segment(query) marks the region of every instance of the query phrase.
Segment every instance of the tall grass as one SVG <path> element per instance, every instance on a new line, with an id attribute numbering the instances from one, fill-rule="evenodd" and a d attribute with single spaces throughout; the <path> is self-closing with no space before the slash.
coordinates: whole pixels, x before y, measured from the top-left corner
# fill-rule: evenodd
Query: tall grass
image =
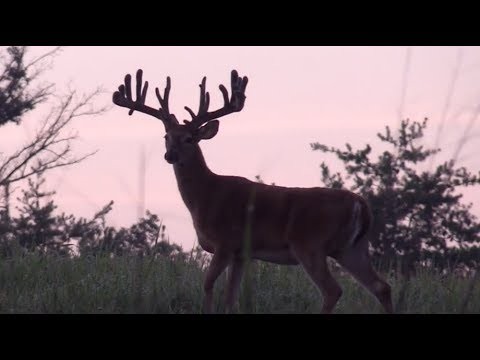
<path id="1" fill-rule="evenodd" d="M 204 270 L 194 262 L 162 258 L 119 257 L 115 258 L 96 256 L 77 258 L 56 257 L 28 254 L 0 261 L 0 313 L 201 313 L 203 293 Z M 241 290 L 239 313 L 317 313 L 321 310 L 322 297 L 300 267 L 278 266 L 270 264 L 253 262 L 250 267 L 248 287 Z M 480 313 L 480 286 L 475 282 L 479 278 L 466 279 L 453 275 L 442 275 L 431 271 L 423 270 L 405 284 L 403 280 L 389 279 L 399 311 L 403 313 Z M 337 273 L 336 277 L 345 291 L 334 313 L 382 313 L 380 305 L 362 288 L 347 275 Z M 221 275 L 215 286 L 215 310 L 221 313 L 224 309 L 224 295 L 225 276 Z"/>

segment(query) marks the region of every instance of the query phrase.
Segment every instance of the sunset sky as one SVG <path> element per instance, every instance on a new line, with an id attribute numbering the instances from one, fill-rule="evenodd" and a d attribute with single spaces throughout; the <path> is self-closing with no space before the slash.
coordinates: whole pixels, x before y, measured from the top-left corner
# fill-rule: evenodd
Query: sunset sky
<path id="1" fill-rule="evenodd" d="M 219 133 L 214 139 L 200 143 L 208 165 L 216 173 L 243 176 L 253 180 L 258 173 L 266 182 L 287 186 L 321 186 L 319 165 L 323 160 L 337 170 L 339 163 L 335 158 L 309 149 L 311 141 L 341 147 L 348 142 L 354 147 L 380 144 L 375 134 L 389 125 L 395 128 L 402 117 L 417 120 L 430 119 L 426 145 L 433 145 L 438 125 L 443 116 L 446 124 L 440 138 L 441 155 L 436 158 L 436 163 L 450 158 L 469 121 L 475 121 L 480 103 L 480 47 L 187 47 L 65 47 L 41 79 L 55 84 L 57 94 L 65 93 L 69 87 L 87 93 L 100 86 L 105 90 L 94 103 L 99 106 L 108 105 L 111 109 L 100 116 L 80 118 L 73 123 L 81 139 L 73 146 L 77 153 L 99 150 L 95 156 L 73 167 L 52 172 L 47 178 L 47 188 L 57 190 L 56 201 L 61 211 L 89 217 L 112 199 L 116 202 L 108 218 L 110 225 L 128 226 L 136 221 L 139 202 L 139 166 L 142 147 L 146 154 L 146 190 L 145 207 L 162 218 L 172 240 L 190 250 L 196 240 L 190 216 L 179 195 L 172 167 L 164 159 L 164 129 L 160 120 L 138 113 L 128 117 L 128 110 L 114 106 L 111 101 L 112 94 L 122 82 L 126 73 L 134 74 L 141 67 L 150 86 L 147 104 L 156 107 L 155 86 L 164 89 L 166 76 L 172 77 L 170 108 L 179 119 L 189 119 L 188 113 L 182 108 L 186 105 L 196 110 L 199 97 L 198 83 L 207 75 L 207 88 L 211 95 L 211 109 L 221 106 L 223 102 L 218 86 L 221 82 L 230 88 L 230 71 L 234 69 L 249 77 L 246 105 L 242 111 L 221 119 Z M 31 113 L 20 126 L 6 125 L 0 131 L 2 147 L 13 149 L 24 143 L 54 101 L 53 97 L 51 102 Z M 480 129 L 476 121 L 462 150 L 459 163 L 476 173 L 480 170 L 480 160 L 477 155 Z M 31 47 L 29 54 L 32 58 L 53 48 L 49 47 Z M 478 203 L 480 191 L 469 191 L 465 200 Z M 475 212 L 480 215 L 480 205 L 474 204 Z"/>

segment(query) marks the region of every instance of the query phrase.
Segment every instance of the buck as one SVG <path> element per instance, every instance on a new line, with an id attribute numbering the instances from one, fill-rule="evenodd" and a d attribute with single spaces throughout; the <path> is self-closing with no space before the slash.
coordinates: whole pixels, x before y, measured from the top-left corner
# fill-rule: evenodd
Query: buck
<path id="1" fill-rule="evenodd" d="M 333 258 L 361 284 L 374 295 L 387 313 L 393 313 L 390 286 L 374 271 L 369 256 L 369 243 L 367 234 L 371 225 L 371 212 L 367 203 L 360 195 L 344 190 L 325 188 L 293 188 L 257 183 L 242 177 L 218 175 L 211 171 L 207 165 L 199 145 L 199 141 L 213 138 L 219 130 L 219 118 L 243 110 L 246 98 L 245 93 L 248 77 L 240 77 L 235 69 L 231 73 L 231 97 L 224 85 L 219 85 L 224 101 L 224 106 L 214 111 L 209 111 L 210 96 L 206 89 L 206 76 L 200 84 L 200 102 L 197 114 L 185 106 L 192 119 L 179 122 L 169 109 L 169 98 L 171 83 L 169 76 L 163 96 L 156 87 L 156 95 L 160 104 L 158 109 L 145 105 L 148 82 L 143 83 L 142 70 L 138 70 L 136 76 L 136 100 L 132 99 L 131 75 L 127 74 L 123 83 L 113 95 L 113 101 L 116 105 L 130 109 L 129 115 L 136 111 L 155 117 L 163 122 L 165 129 L 166 161 L 173 166 L 180 194 L 191 215 L 200 246 L 213 255 L 205 276 L 203 311 L 209 314 L 213 309 L 213 289 L 216 280 L 228 266 L 226 298 L 226 311 L 230 312 L 236 304 L 245 262 L 254 259 L 285 265 L 301 265 L 323 295 L 322 313 L 331 313 L 342 294 L 342 289 L 332 275 L 327 264 L 327 257 Z"/>

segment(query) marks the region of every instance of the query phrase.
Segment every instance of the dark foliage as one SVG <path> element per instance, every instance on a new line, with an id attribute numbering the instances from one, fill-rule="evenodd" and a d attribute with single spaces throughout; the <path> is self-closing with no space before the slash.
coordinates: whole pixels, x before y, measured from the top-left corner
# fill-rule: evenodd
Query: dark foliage
<path id="1" fill-rule="evenodd" d="M 457 167 L 454 160 L 439 165 L 432 171 L 419 170 L 418 166 L 440 150 L 426 148 L 420 143 L 427 125 L 427 120 L 421 122 L 403 121 L 395 137 L 388 126 L 384 134 L 378 134 L 379 139 L 391 149 L 381 153 L 376 160 L 372 158 L 370 145 L 366 145 L 364 149 L 354 150 L 348 143 L 345 150 L 326 146 L 318 143 L 310 144 L 313 150 L 334 154 L 344 165 L 346 177 L 339 173 L 332 174 L 327 165 L 321 162 L 322 182 L 328 187 L 347 188 L 366 197 L 371 205 L 375 219 L 371 240 L 372 254 L 374 258 L 385 266 L 400 265 L 404 274 L 411 274 L 417 265 L 434 265 L 442 269 L 454 266 L 476 267 L 479 260 L 480 224 L 471 211 L 472 204 L 462 204 L 461 188 L 480 184 L 480 177 L 471 173 L 464 167 Z"/>

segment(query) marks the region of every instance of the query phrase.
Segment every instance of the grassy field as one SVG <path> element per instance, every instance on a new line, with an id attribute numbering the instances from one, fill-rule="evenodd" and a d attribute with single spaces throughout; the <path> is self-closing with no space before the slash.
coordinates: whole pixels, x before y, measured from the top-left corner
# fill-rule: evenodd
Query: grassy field
<path id="1" fill-rule="evenodd" d="M 94 256 L 73 259 L 30 254 L 0 261 L 0 313 L 200 313 L 203 295 L 202 287 L 203 271 L 196 263 L 162 258 L 148 258 L 126 257 L 111 258 Z M 244 313 L 318 313 L 321 307 L 322 297 L 299 267 L 278 266 L 262 263 L 253 263 L 242 285 L 239 312 Z M 388 279 L 393 288 L 397 311 L 404 313 L 480 313 L 480 285 L 469 279 L 465 279 L 451 275 L 442 275 L 422 270 L 416 277 L 405 284 L 402 280 Z M 347 275 L 336 274 L 344 289 L 344 293 L 334 313 L 382 313 L 381 308 L 371 296 Z M 222 312 L 225 278 L 223 274 L 218 281 L 215 289 L 216 309 Z"/>

